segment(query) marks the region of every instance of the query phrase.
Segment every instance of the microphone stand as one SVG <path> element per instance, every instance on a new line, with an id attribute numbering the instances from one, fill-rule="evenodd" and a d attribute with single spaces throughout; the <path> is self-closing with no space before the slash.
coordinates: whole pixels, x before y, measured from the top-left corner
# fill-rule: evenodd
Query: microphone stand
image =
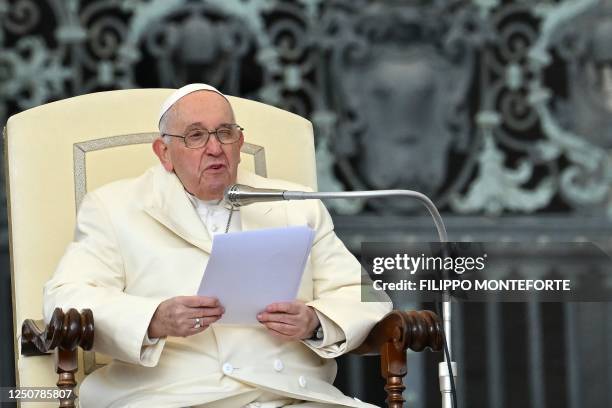
<path id="1" fill-rule="evenodd" d="M 334 192 L 312 192 L 290 191 L 282 191 L 283 200 L 326 199 L 332 199 L 353 198 L 368 199 L 372 198 L 397 196 L 414 198 L 424 204 L 434 221 L 438 235 L 439 241 L 444 244 L 448 242 L 447 232 L 441 217 L 434 203 L 425 195 L 416 191 L 406 190 L 380 190 L 374 191 Z M 453 408 L 453 402 L 452 390 L 457 378 L 457 373 L 456 362 L 452 361 L 451 348 L 451 305 L 449 293 L 445 293 L 442 305 L 443 322 L 447 353 L 444 353 L 444 361 L 440 363 L 438 367 L 440 388 L 442 400 L 442 408 Z M 451 379 L 449 370 L 452 366 L 453 379 Z M 251 193 L 243 192 L 247 195 L 252 194 L 256 195 L 258 193 Z M 259 196 L 260 200 L 266 198 Z"/>
<path id="2" fill-rule="evenodd" d="M 447 232 L 440 215 L 433 202 L 424 194 L 410 190 L 386 190 L 342 192 L 315 192 L 289 191 L 277 189 L 261 189 L 248 186 L 235 184 L 227 188 L 224 194 L 227 201 L 233 206 L 239 207 L 253 203 L 261 202 L 285 200 L 326 199 L 337 199 L 356 198 L 365 199 L 395 196 L 415 198 L 424 204 L 434 221 L 440 242 L 443 244 L 448 242 Z M 444 349 L 444 361 L 438 364 L 440 390 L 442 399 L 442 408 L 453 408 L 453 389 L 456 389 L 455 385 L 457 377 L 456 363 L 452 361 L 451 349 L 451 309 L 450 294 L 445 291 L 442 306 L 442 312 L 445 342 Z"/>
<path id="3" fill-rule="evenodd" d="M 285 200 L 328 199 L 337 199 L 356 198 L 365 199 L 395 196 L 415 198 L 423 203 L 433 218 L 440 242 L 444 244 L 448 242 L 447 233 L 441 217 L 433 202 L 424 194 L 409 190 L 386 190 L 342 192 L 314 192 L 290 191 L 275 189 L 260 189 L 242 185 L 232 185 L 226 189 L 224 196 L 232 205 L 237 207 L 258 202 Z M 444 349 L 444 361 L 438 364 L 440 389 L 442 400 L 442 408 L 453 408 L 453 397 L 452 392 L 455 386 L 457 375 L 456 363 L 452 361 L 451 350 L 451 309 L 450 294 L 445 292 L 442 310 L 445 342 Z"/>

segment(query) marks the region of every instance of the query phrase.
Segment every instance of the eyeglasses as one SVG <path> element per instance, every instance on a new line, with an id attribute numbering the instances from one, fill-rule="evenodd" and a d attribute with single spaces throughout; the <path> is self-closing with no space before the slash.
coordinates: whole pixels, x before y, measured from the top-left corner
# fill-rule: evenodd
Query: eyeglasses
<path id="1" fill-rule="evenodd" d="M 226 124 L 212 131 L 201 128 L 195 128 L 191 129 L 184 135 L 177 135 L 165 133 L 162 133 L 162 137 L 167 136 L 179 138 L 182 138 L 187 148 L 196 149 L 205 146 L 209 140 L 211 135 L 215 135 L 219 143 L 224 144 L 231 144 L 237 142 L 240 137 L 240 132 L 245 129 L 236 124 Z"/>

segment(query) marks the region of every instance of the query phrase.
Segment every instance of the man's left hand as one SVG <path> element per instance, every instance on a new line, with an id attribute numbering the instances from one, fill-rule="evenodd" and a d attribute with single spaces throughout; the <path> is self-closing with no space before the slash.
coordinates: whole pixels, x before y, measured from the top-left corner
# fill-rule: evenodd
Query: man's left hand
<path id="1" fill-rule="evenodd" d="M 264 312 L 257 315 L 257 319 L 270 331 L 270 333 L 285 340 L 300 340 L 310 338 L 320 322 L 313 308 L 298 300 L 291 302 L 274 303 L 267 306 Z"/>

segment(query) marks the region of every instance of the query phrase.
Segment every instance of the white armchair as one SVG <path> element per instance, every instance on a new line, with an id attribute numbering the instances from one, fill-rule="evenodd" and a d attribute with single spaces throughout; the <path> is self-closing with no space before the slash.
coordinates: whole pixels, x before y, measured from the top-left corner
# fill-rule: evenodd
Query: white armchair
<path id="1" fill-rule="evenodd" d="M 156 117 L 161 102 L 173 91 L 169 89 L 139 89 L 94 93 L 51 103 L 22 112 L 10 118 L 5 129 L 6 181 L 8 200 L 17 380 L 18 386 L 59 386 L 70 390 L 87 374 L 105 361 L 105 357 L 86 351 L 77 351 L 79 343 L 86 350 L 93 344 L 95 317 L 86 312 L 56 310 L 53 321 L 47 326 L 27 319 L 42 314 L 42 287 L 52 274 L 73 234 L 77 208 L 86 192 L 117 179 L 137 176 L 157 161 L 149 143 L 157 136 Z M 236 97 L 229 97 L 240 125 L 245 128 L 245 144 L 242 150 L 242 166 L 264 176 L 287 179 L 316 189 L 317 185 L 312 124 L 308 120 L 268 105 Z M 379 324 L 374 330 L 377 336 L 368 339 L 360 351 L 389 353 L 383 360 L 383 374 L 388 380 L 390 405 L 400 406 L 406 347 L 423 348 L 427 346 L 440 349 L 439 319 L 431 312 L 393 312 L 389 319 L 393 326 Z M 72 406 L 73 400 L 65 400 L 61 406 Z M 56 358 L 43 354 L 55 349 Z M 40 402 L 31 406 L 41 407 Z"/>

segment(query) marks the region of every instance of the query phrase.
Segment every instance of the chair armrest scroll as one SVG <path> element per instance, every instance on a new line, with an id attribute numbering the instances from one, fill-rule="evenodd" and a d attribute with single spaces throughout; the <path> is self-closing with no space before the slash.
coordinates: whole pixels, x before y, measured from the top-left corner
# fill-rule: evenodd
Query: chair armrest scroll
<path id="1" fill-rule="evenodd" d="M 358 354 L 377 354 L 382 353 L 383 349 L 386 345 L 392 345 L 395 349 L 405 351 L 409 348 L 414 351 L 418 352 L 428 348 L 434 351 L 441 351 L 443 344 L 442 323 L 439 317 L 433 311 L 405 311 L 393 310 L 384 317 L 373 328 L 364 342 L 352 352 Z"/>
<path id="2" fill-rule="evenodd" d="M 94 322 L 93 315 L 90 309 L 83 309 L 80 314 L 76 309 L 70 309 L 65 314 L 60 308 L 56 308 L 48 325 L 42 329 L 39 325 L 40 321 L 36 321 L 31 319 L 27 319 L 22 323 L 21 338 L 21 354 L 25 356 L 30 356 L 47 354 L 56 348 L 63 350 L 70 351 L 76 350 L 79 346 L 85 350 L 89 350 L 93 347 L 94 333 Z"/>
<path id="3" fill-rule="evenodd" d="M 45 355 L 55 350 L 55 365 L 58 376 L 57 386 L 61 390 L 71 391 L 59 397 L 59 406 L 65 408 L 74 408 L 76 396 L 74 390 L 76 386 L 75 374 L 78 369 L 77 359 L 79 346 L 85 350 L 89 350 L 93 347 L 94 337 L 94 323 L 93 314 L 90 309 L 83 309 L 80 313 L 75 309 L 70 309 L 65 314 L 60 308 L 56 308 L 48 325 L 44 326 L 44 322 L 39 326 L 37 322 L 31 319 L 27 319 L 22 323 L 21 338 L 21 355 L 27 356 Z"/>

